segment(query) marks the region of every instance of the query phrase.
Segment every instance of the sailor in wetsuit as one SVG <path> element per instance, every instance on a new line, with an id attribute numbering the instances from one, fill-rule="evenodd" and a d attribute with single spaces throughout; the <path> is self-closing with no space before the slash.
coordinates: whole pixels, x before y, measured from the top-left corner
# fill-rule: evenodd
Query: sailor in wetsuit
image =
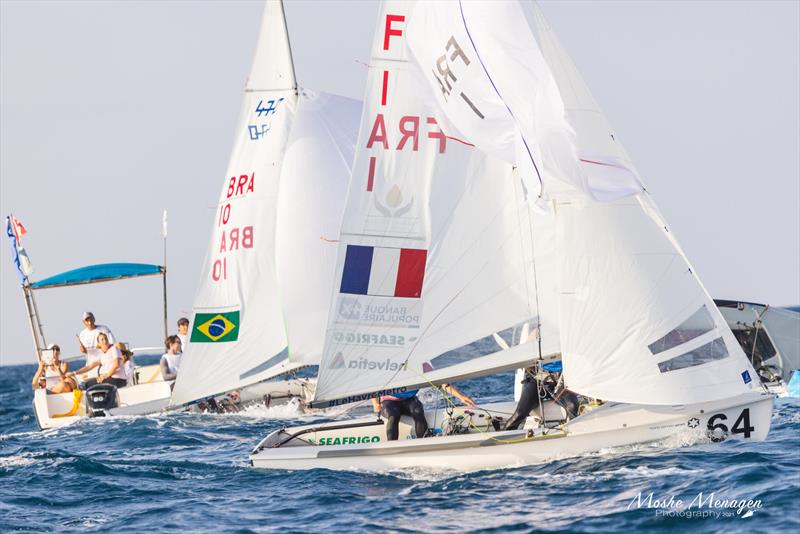
<path id="1" fill-rule="evenodd" d="M 417 397 L 418 390 L 411 390 L 393 395 L 382 396 L 379 403 L 377 399 L 372 399 L 374 410 L 381 413 L 386 419 L 386 434 L 389 441 L 397 440 L 399 436 L 399 424 L 401 416 L 406 415 L 413 417 L 415 427 L 415 434 L 417 438 L 425 437 L 428 430 L 428 426 L 423 405 Z M 469 406 L 475 406 L 474 400 L 450 384 L 442 384 L 441 390 L 459 399 L 463 403 Z"/>
<path id="2" fill-rule="evenodd" d="M 552 400 L 566 411 L 568 419 L 577 416 L 578 408 L 578 398 L 574 393 L 564 388 L 558 391 L 559 382 L 556 377 L 562 370 L 561 361 L 544 364 L 542 367 L 545 372 L 543 376 L 537 376 L 537 371 L 535 367 L 526 368 L 521 395 L 513 415 L 509 418 L 504 427 L 505 430 L 514 430 L 520 427 L 534 408 L 539 404 L 541 395 L 541 401 Z"/>

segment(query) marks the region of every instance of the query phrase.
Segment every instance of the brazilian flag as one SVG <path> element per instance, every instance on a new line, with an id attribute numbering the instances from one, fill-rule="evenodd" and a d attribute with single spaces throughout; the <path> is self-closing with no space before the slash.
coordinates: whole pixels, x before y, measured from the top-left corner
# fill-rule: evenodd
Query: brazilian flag
<path id="1" fill-rule="evenodd" d="M 240 319 L 240 311 L 234 311 L 232 312 L 208 313 L 195 313 L 193 323 L 194 327 L 191 335 L 190 342 L 195 343 L 232 342 L 238 339 Z"/>

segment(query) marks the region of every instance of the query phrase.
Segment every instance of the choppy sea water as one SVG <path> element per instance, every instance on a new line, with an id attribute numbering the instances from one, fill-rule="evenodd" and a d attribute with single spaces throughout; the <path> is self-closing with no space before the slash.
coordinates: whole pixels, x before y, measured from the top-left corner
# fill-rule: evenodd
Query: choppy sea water
<path id="1" fill-rule="evenodd" d="M 307 532 L 532 531 L 607 532 L 640 529 L 671 531 L 800 531 L 797 504 L 800 493 L 800 400 L 778 400 L 767 442 L 669 443 L 619 449 L 533 466 L 473 473 L 409 471 L 384 474 L 315 470 L 300 472 L 255 470 L 248 466 L 248 453 L 261 437 L 280 426 L 310 422 L 287 408 L 255 409 L 237 415 L 206 415 L 186 414 L 88 420 L 59 430 L 38 432 L 31 406 L 33 366 L 0 367 L 0 532 L 39 531 Z M 748 518 L 731 508 L 699 516 L 683 514 L 665 515 L 647 507 L 629 506 L 640 492 L 645 499 L 652 491 L 654 500 L 682 499 L 685 503 L 713 492 L 717 499 L 762 501 Z M 510 397 L 511 374 L 467 382 L 462 389 L 477 398 L 497 401 Z"/>

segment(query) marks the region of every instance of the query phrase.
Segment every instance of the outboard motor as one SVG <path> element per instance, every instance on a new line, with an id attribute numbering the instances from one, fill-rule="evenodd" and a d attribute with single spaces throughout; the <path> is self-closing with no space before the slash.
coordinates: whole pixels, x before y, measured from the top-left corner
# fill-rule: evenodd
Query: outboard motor
<path id="1" fill-rule="evenodd" d="M 90 417 L 102 417 L 106 416 L 109 409 L 117 407 L 117 389 L 115 385 L 101 383 L 90 387 L 86 392 L 86 400 Z"/>

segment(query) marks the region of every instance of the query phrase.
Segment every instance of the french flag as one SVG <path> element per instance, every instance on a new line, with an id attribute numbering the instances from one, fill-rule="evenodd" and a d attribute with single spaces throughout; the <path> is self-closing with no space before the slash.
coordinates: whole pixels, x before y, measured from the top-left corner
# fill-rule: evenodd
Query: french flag
<path id="1" fill-rule="evenodd" d="M 423 282 L 426 263 L 427 249 L 390 248 L 354 245 L 347 245 L 345 261 L 340 289 L 340 293 L 393 297 L 420 298 Z"/>

